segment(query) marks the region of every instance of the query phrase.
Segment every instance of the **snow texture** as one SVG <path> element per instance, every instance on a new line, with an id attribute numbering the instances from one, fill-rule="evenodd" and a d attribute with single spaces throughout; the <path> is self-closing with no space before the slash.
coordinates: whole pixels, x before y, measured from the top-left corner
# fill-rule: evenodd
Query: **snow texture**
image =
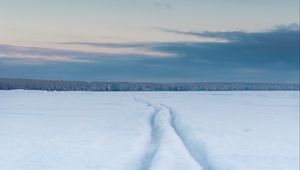
<path id="1" fill-rule="evenodd" d="M 78 170 L 94 169 L 113 170 L 236 170 L 299 170 L 299 91 L 279 92 L 266 91 L 228 92 L 90 92 L 56 92 L 14 90 L 0 92 L 0 169 L 7 170 L 68 170 Z"/>

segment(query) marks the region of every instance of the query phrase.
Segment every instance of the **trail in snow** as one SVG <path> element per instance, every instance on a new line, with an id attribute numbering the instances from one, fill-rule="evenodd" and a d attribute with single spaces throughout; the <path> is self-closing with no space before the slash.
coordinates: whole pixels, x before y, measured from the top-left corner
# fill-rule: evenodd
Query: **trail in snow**
<path id="1" fill-rule="evenodd" d="M 158 93 L 122 92 L 118 93 L 104 92 L 54 92 L 14 90 L 0 91 L 0 98 L 6 99 L 0 102 L 0 169 L 45 170 L 55 169 L 60 170 L 70 169 L 75 170 L 93 169 L 107 170 L 197 170 L 201 169 L 200 164 L 204 170 L 280 170 L 284 169 L 293 170 L 299 170 L 299 92 L 293 92 L 179 92 L 162 92 Z M 133 101 L 134 97 L 140 97 L 147 101 L 140 103 Z M 168 105 L 163 107 L 159 103 Z M 155 107 L 161 109 L 155 111 Z"/>
<path id="2" fill-rule="evenodd" d="M 195 156 L 195 151 L 191 151 L 183 137 L 178 130 L 178 128 L 174 126 L 174 115 L 171 109 L 164 105 L 158 104 L 160 105 L 154 104 L 146 100 L 136 98 L 135 100 L 138 102 L 143 103 L 155 110 L 152 114 L 150 118 L 151 134 L 151 139 L 146 149 L 145 155 L 142 160 L 142 164 L 141 169 L 143 170 L 152 169 L 156 170 L 161 169 L 170 169 L 174 170 L 176 169 L 208 170 L 206 165 L 204 169 L 200 162 Z"/>
<path id="3" fill-rule="evenodd" d="M 178 119 L 177 114 L 173 109 L 165 105 L 162 105 L 168 109 L 171 115 L 171 125 L 174 129 L 174 130 L 181 140 L 190 154 L 193 158 L 196 161 L 201 165 L 203 170 L 212 170 L 214 169 L 210 164 L 208 160 L 207 155 L 206 147 L 202 146 L 200 142 L 193 139 L 192 140 L 192 136 L 185 133 L 185 131 L 181 128 L 180 127 Z"/>
<path id="4" fill-rule="evenodd" d="M 160 134 L 159 136 L 158 128 L 155 128 L 155 118 L 156 114 L 160 111 L 157 109 L 155 109 L 155 110 L 152 114 L 150 118 L 151 136 L 150 143 L 145 154 L 142 162 L 142 166 L 141 168 L 142 170 L 146 170 L 150 169 L 151 165 L 151 164 L 156 153 L 157 152 L 160 140 Z"/>
<path id="5" fill-rule="evenodd" d="M 154 109 L 150 116 L 149 121 L 150 126 L 151 130 L 150 140 L 145 152 L 144 156 L 142 159 L 141 168 L 139 169 L 144 170 L 149 170 L 151 167 L 152 162 L 155 155 L 158 149 L 159 144 L 161 135 L 159 133 L 158 128 L 154 128 L 156 127 L 155 119 L 156 113 L 157 115 L 160 110 L 160 108 L 154 107 L 149 103 L 148 103 L 142 99 L 138 98 L 135 98 L 135 101 L 145 104 L 149 107 L 151 107 Z"/>

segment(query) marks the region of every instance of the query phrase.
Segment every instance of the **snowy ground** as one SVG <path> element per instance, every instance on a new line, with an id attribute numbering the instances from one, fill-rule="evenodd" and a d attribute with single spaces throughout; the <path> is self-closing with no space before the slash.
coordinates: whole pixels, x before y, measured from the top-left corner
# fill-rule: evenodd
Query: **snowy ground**
<path id="1" fill-rule="evenodd" d="M 192 170 L 196 169 L 211 170 L 299 170 L 299 92 L 140 92 L 53 92 L 15 90 L 11 91 L 0 91 L 0 170 L 57 170 L 84 170 L 88 169 L 107 170 Z"/>

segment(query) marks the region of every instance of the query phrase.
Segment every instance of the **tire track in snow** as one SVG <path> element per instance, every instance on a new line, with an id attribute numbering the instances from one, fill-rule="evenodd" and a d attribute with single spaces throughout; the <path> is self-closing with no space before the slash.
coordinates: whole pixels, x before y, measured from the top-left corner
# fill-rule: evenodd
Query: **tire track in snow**
<path id="1" fill-rule="evenodd" d="M 145 154 L 142 162 L 142 166 L 141 168 L 142 170 L 146 170 L 150 169 L 152 162 L 158 149 L 160 140 L 160 136 L 158 130 L 155 126 L 155 117 L 157 113 L 158 115 L 159 110 L 155 109 L 155 111 L 156 112 L 152 113 L 150 120 L 151 133 L 151 137 L 149 145 Z"/>
<path id="2" fill-rule="evenodd" d="M 144 156 L 142 160 L 141 167 L 140 169 L 143 170 L 149 170 L 151 167 L 152 162 L 158 149 L 159 144 L 160 140 L 160 136 L 158 130 L 155 126 L 155 119 L 156 113 L 157 115 L 160 110 L 160 108 L 154 107 L 149 103 L 143 100 L 144 99 L 135 98 L 135 101 L 145 104 L 149 107 L 152 107 L 154 110 L 151 114 L 149 122 L 151 130 L 150 138 L 151 136 L 150 142 L 147 147 L 146 149 L 147 149 Z"/>
<path id="3" fill-rule="evenodd" d="M 173 109 L 163 104 L 160 104 L 163 106 L 168 109 L 171 116 L 171 125 L 179 138 L 180 138 L 188 152 L 192 156 L 194 160 L 198 162 L 199 165 L 201 165 L 203 170 L 211 170 L 213 169 L 209 162 L 207 158 L 207 155 L 206 148 L 198 145 L 198 147 L 193 147 L 191 143 L 196 143 L 194 142 L 190 142 L 192 141 L 188 139 L 187 140 L 188 136 L 182 132 L 181 127 L 180 129 L 176 123 L 176 118 L 177 120 L 176 114 L 173 110 Z"/>
<path id="4" fill-rule="evenodd" d="M 155 110 L 150 119 L 151 133 L 151 140 L 148 147 L 147 145 L 147 150 L 143 159 L 141 169 L 144 170 L 151 169 L 155 168 L 155 164 L 157 164 L 154 160 L 158 152 L 161 147 L 168 147 L 165 145 L 173 145 L 166 143 L 161 143 L 162 138 L 177 140 L 175 142 L 180 149 L 176 149 L 181 152 L 177 154 L 183 153 L 187 161 L 184 163 L 191 164 L 192 169 L 197 169 L 210 170 L 207 168 L 204 169 L 199 160 L 194 156 L 195 152 L 190 150 L 182 135 L 180 133 L 177 128 L 174 124 L 175 116 L 170 108 L 162 104 L 156 105 L 148 101 L 143 99 L 139 99 L 135 98 L 137 102 L 143 103 L 150 107 L 151 107 Z M 155 120 L 163 118 L 163 122 Z M 165 129 L 167 125 L 168 129 L 166 131 Z M 176 161 L 171 163 L 176 164 Z M 165 131 L 165 133 L 161 132 Z M 167 115 L 162 114 L 168 114 Z M 172 148 L 167 149 L 173 149 Z"/>

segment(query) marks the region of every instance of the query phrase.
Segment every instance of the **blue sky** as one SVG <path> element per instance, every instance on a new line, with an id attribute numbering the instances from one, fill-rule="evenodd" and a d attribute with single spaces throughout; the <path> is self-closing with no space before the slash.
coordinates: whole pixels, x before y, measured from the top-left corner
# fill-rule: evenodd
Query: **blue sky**
<path id="1" fill-rule="evenodd" d="M 260 82 L 282 82 L 287 83 L 299 81 L 299 0 L 293 0 L 225 0 L 185 0 L 92 0 L 88 1 L 80 0 L 43 0 L 0 0 L 0 77 L 100 81 L 161 81 L 165 82 L 176 81 L 237 81 Z"/>

